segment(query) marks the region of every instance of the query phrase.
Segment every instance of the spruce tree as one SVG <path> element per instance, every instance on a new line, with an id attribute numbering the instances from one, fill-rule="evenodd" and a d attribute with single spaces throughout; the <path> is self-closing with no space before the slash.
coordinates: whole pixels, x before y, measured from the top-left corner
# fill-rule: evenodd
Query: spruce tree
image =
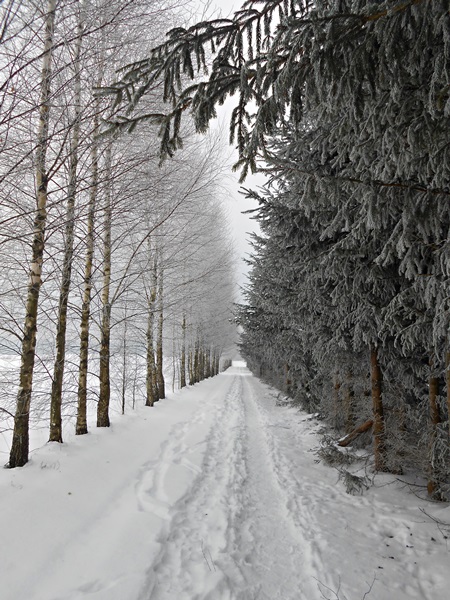
<path id="1" fill-rule="evenodd" d="M 265 236 L 257 240 L 247 307 L 240 313 L 245 329 L 244 346 L 250 357 L 280 383 L 287 371 L 290 379 L 298 372 L 297 388 L 305 387 L 307 397 L 320 405 L 320 389 L 326 377 L 330 386 L 343 385 L 364 362 L 371 371 L 376 469 L 395 468 L 396 439 L 406 439 L 408 430 L 423 430 L 423 418 L 408 421 L 407 414 L 419 414 L 424 401 L 430 402 L 430 462 L 447 460 L 439 440 L 450 410 L 450 385 L 448 323 L 450 288 L 448 263 L 449 195 L 450 44 L 450 18 L 447 1 L 373 2 L 354 0 L 303 2 L 249 0 L 231 19 L 203 22 L 186 29 L 172 29 L 166 42 L 153 50 L 149 57 L 125 70 L 121 80 L 98 93 L 116 95 L 117 102 L 135 111 L 140 99 L 160 77 L 164 80 L 168 112 L 143 115 L 132 111 L 109 125 L 132 130 L 142 118 L 160 123 L 162 156 L 172 155 L 180 145 L 180 122 L 189 111 L 200 133 L 206 130 L 218 107 L 231 94 L 237 100 L 230 123 L 231 141 L 237 146 L 242 176 L 255 167 L 257 158 L 266 161 L 274 183 L 267 197 L 260 197 L 259 219 Z M 416 464 L 429 452 L 423 447 L 417 449 Z M 446 386 L 446 405 L 438 394 Z M 442 484 L 432 473 L 432 487 Z"/>

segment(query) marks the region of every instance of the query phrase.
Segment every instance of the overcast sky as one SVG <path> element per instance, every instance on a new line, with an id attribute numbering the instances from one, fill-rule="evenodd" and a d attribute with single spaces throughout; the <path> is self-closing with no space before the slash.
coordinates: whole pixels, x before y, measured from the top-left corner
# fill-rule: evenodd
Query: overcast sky
<path id="1" fill-rule="evenodd" d="M 248 243 L 249 233 L 258 230 L 257 224 L 248 216 L 241 213 L 246 210 L 255 208 L 255 204 L 248 201 L 239 193 L 240 185 L 238 181 L 239 173 L 232 173 L 230 168 L 230 174 L 225 185 L 230 194 L 226 194 L 226 204 L 235 243 L 236 252 L 239 257 L 237 267 L 237 282 L 239 286 L 245 285 L 248 266 L 243 262 L 243 258 L 248 255 L 251 249 Z M 208 17 L 221 12 L 224 17 L 229 16 L 242 5 L 243 1 L 237 2 L 230 0 L 213 0 L 208 12 Z M 218 109 L 220 123 L 224 131 L 225 142 L 228 138 L 229 115 L 235 102 L 232 98 L 223 106 Z M 258 177 L 248 177 L 244 185 L 248 188 L 257 188 L 265 179 Z M 205 6 L 205 2 L 198 0 L 200 9 Z M 231 155 L 229 163 L 233 162 Z M 217 7 L 216 11 L 213 6 Z"/>

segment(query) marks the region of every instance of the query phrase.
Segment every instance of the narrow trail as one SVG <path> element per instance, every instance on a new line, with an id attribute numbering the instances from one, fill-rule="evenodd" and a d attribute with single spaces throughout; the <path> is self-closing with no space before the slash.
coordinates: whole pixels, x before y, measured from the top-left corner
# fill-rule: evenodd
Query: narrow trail
<path id="1" fill-rule="evenodd" d="M 427 525 L 412 499 L 409 507 L 377 496 L 375 487 L 363 496 L 349 496 L 338 482 L 335 470 L 320 464 L 312 452 L 317 443 L 318 422 L 301 413 L 277 407 L 271 390 L 246 369 L 232 368 L 216 380 L 217 391 L 216 400 L 194 415 L 194 421 L 182 425 L 173 435 L 154 466 L 152 497 L 162 503 L 175 496 L 164 487 L 174 479 L 174 470 L 182 464 L 194 478 L 177 501 L 164 509 L 166 524 L 159 536 L 160 551 L 148 570 L 138 600 L 320 600 L 324 599 L 359 600 L 366 598 L 380 600 L 442 600 L 446 597 L 445 558 L 440 557 L 438 569 L 433 564 L 440 551 L 448 552 L 448 546 L 429 551 Z M 205 420 L 207 414 L 209 423 L 202 442 L 202 462 L 194 458 L 195 447 L 188 439 L 197 425 Z M 408 496 L 391 497 L 408 504 Z"/>
<path id="2" fill-rule="evenodd" d="M 234 369 L 227 378 L 230 384 L 222 405 L 217 409 L 206 444 L 205 460 L 192 488 L 172 509 L 173 519 L 161 539 L 161 552 L 148 574 L 148 584 L 140 595 L 140 600 L 295 600 L 320 598 L 315 581 L 308 574 L 320 567 L 318 555 L 311 566 L 310 545 L 289 510 L 289 498 L 285 495 L 275 472 L 275 465 L 267 438 L 269 433 L 258 403 L 258 391 L 254 380 L 246 369 Z M 174 465 L 181 461 L 189 465 L 189 453 L 185 444 L 176 437 L 165 450 Z M 156 469 L 155 486 L 151 493 L 153 497 L 163 497 L 162 473 L 165 469 L 167 455 Z M 289 467 L 285 464 L 285 478 Z"/>

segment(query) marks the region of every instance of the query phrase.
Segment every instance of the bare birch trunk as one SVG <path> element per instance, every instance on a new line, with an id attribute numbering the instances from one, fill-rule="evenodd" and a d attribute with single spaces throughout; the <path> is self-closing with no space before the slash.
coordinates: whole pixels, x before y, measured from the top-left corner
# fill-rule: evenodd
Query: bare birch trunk
<path id="1" fill-rule="evenodd" d="M 191 346 L 189 347 L 188 358 L 188 363 L 189 381 L 189 385 L 193 385 L 195 383 L 194 378 L 194 361 L 193 354 L 194 354 Z"/>
<path id="2" fill-rule="evenodd" d="M 186 387 L 186 316 L 187 315 L 183 314 L 182 327 L 182 342 L 181 351 L 180 372 L 180 388 Z"/>
<path id="3" fill-rule="evenodd" d="M 378 471 L 386 471 L 385 444 L 385 429 L 382 396 L 382 373 L 378 358 L 378 349 L 374 346 L 371 350 L 371 383 L 372 395 L 373 417 L 373 429 L 374 447 L 375 469 Z"/>
<path id="4" fill-rule="evenodd" d="M 172 329 L 172 393 L 176 392 L 175 391 L 175 389 L 177 370 L 177 354 L 176 350 L 175 331 L 175 324 L 173 324 Z"/>
<path id="5" fill-rule="evenodd" d="M 211 376 L 211 351 L 209 347 L 205 355 L 205 378 L 210 378 Z"/>
<path id="6" fill-rule="evenodd" d="M 126 397 L 127 363 L 127 312 L 125 307 L 124 333 L 123 340 L 122 372 L 122 415 L 126 414 L 125 413 Z"/>
<path id="7" fill-rule="evenodd" d="M 218 353 L 215 357 L 215 373 L 216 375 L 219 374 L 220 370 L 220 356 Z"/>
<path id="8" fill-rule="evenodd" d="M 164 316 L 163 293 L 164 289 L 163 276 L 163 269 L 160 263 L 158 278 L 158 312 L 157 335 L 156 358 L 156 370 L 158 393 L 159 399 L 165 399 L 165 384 L 163 372 L 163 332 Z"/>
<path id="9" fill-rule="evenodd" d="M 200 350 L 199 346 L 199 342 L 198 339 L 195 343 L 194 355 L 193 362 L 193 369 L 194 383 L 198 383 L 200 381 L 199 372 L 199 362 L 200 362 L 199 358 Z"/>
<path id="10" fill-rule="evenodd" d="M 83 435 L 88 433 L 87 422 L 87 385 L 88 367 L 89 333 L 91 298 L 94 249 L 94 237 L 95 215 L 98 191 L 98 143 L 97 138 L 99 127 L 99 101 L 97 100 L 95 109 L 94 124 L 92 136 L 91 161 L 92 164 L 91 181 L 89 192 L 89 203 L 87 219 L 86 249 L 84 283 L 83 298 L 81 312 L 80 335 L 80 357 L 78 383 L 78 405 L 76 427 L 76 435 Z"/>
<path id="11" fill-rule="evenodd" d="M 149 311 L 147 322 L 147 332 L 146 366 L 146 406 L 152 407 L 157 399 L 155 396 L 155 388 L 154 384 L 155 374 L 155 367 L 156 369 L 153 342 L 153 313 Z"/>
<path id="12" fill-rule="evenodd" d="M 110 325 L 111 314 L 110 293 L 111 269 L 111 228 L 112 222 L 111 189 L 112 147 L 112 142 L 109 142 L 105 155 L 105 173 L 106 183 L 103 244 L 103 284 L 101 297 L 102 311 L 100 352 L 99 380 L 100 384 L 98 407 L 97 408 L 97 427 L 110 427 L 110 422 L 109 415 L 110 393 Z"/>
<path id="13" fill-rule="evenodd" d="M 157 291 L 157 284 L 156 280 L 157 276 L 156 271 L 156 260 L 153 265 L 151 286 L 148 304 L 147 330 L 146 335 L 147 350 L 146 357 L 146 406 L 153 406 L 158 399 L 158 393 L 156 385 L 156 365 L 154 349 L 154 322 L 155 306 Z"/>
<path id="14" fill-rule="evenodd" d="M 205 356 L 205 352 L 202 344 L 201 343 L 199 350 L 199 371 L 198 380 L 201 381 L 204 379 L 204 372 Z"/>
<path id="15" fill-rule="evenodd" d="M 83 8 L 81 8 L 74 56 L 75 72 L 74 86 L 75 90 L 75 116 L 72 131 L 66 216 L 65 239 L 65 245 L 59 303 L 56 339 L 56 352 L 51 393 L 49 441 L 62 442 L 62 418 L 61 414 L 63 377 L 64 375 L 68 300 L 71 284 L 72 263 L 73 255 L 75 216 L 75 203 L 77 188 L 78 153 L 80 130 L 81 100 L 81 75 L 80 62 L 83 27 Z"/>
<path id="16" fill-rule="evenodd" d="M 26 306 L 26 314 L 22 344 L 20 376 L 12 443 L 9 462 L 9 467 L 13 468 L 25 465 L 28 461 L 29 441 L 29 418 L 35 357 L 37 325 L 37 315 L 40 289 L 42 282 L 42 268 L 45 240 L 46 212 L 48 192 L 48 175 L 46 169 L 46 159 L 48 143 L 50 100 L 50 84 L 52 72 L 51 68 L 56 4 L 56 0 L 48 0 L 45 27 L 45 40 L 42 67 L 41 90 L 41 97 L 39 115 L 38 138 L 36 156 L 36 173 L 35 177 L 37 194 L 37 207 L 34 222 L 34 234 L 32 248 L 32 256 Z"/>

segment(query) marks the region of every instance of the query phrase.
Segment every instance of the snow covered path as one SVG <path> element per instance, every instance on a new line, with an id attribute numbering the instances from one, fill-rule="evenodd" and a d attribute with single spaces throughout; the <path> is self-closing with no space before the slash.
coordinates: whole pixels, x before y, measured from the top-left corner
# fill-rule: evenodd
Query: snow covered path
<path id="1" fill-rule="evenodd" d="M 301 565 L 306 561 L 298 533 L 286 507 L 286 498 L 279 484 L 266 437 L 267 431 L 259 407 L 255 400 L 255 385 L 246 372 L 238 374 L 232 371 L 226 383 L 230 383 L 224 402 L 216 413 L 210 435 L 206 442 L 206 460 L 195 484 L 182 501 L 172 522 L 161 554 L 149 575 L 149 588 L 143 591 L 141 598 L 193 600 L 221 598 L 232 600 L 309 598 L 312 592 L 304 578 L 305 573 Z M 187 460 L 185 447 L 177 446 L 177 454 Z"/>
<path id="2" fill-rule="evenodd" d="M 424 502 L 402 489 L 392 476 L 385 475 L 362 497 L 348 496 L 337 479 L 336 471 L 319 463 L 311 449 L 317 447 L 319 423 L 291 408 L 275 406 L 275 392 L 253 377 L 247 369 L 234 367 L 217 377 L 176 394 L 156 406 L 125 417 L 117 416 L 110 431 L 96 430 L 87 437 L 71 439 L 69 444 L 50 444 L 37 450 L 26 468 L 0 472 L 0 600 L 317 600 L 325 598 L 344 600 L 447 600 L 450 583 L 450 550 L 447 529 L 426 517 L 421 508 L 438 520 L 450 523 L 450 507 Z"/>

